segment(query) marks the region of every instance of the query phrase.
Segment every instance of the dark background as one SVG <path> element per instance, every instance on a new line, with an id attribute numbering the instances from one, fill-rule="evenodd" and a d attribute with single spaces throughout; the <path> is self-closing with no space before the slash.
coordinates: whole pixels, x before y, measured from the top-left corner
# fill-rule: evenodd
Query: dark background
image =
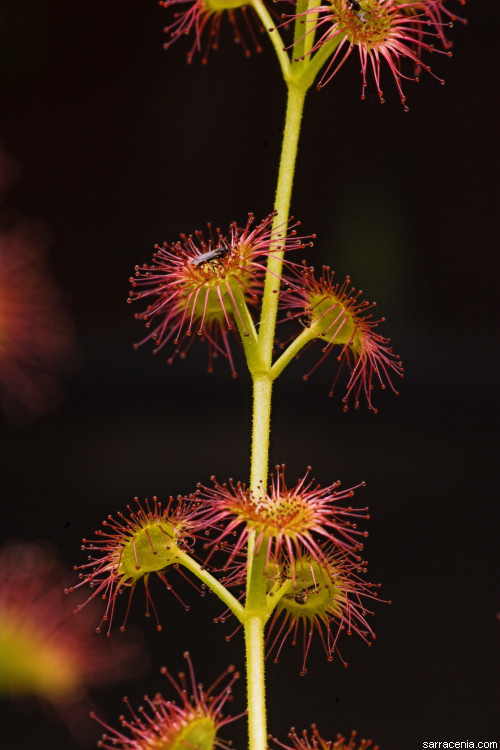
<path id="1" fill-rule="evenodd" d="M 285 462 L 291 482 L 311 463 L 320 482 L 368 483 L 360 501 L 371 506 L 370 536 L 366 548 L 370 580 L 383 582 L 382 594 L 394 604 L 376 606 L 377 641 L 370 650 L 355 637 L 340 644 L 350 668 L 326 662 L 319 643 L 314 644 L 307 677 L 299 677 L 300 652 L 286 649 L 279 665 L 269 664 L 270 731 L 284 740 L 291 723 L 301 730 L 314 720 L 327 738 L 355 729 L 379 742 L 381 750 L 413 750 L 425 740 L 498 740 L 498 658 L 499 632 L 497 470 L 497 370 L 495 343 L 498 293 L 496 227 L 498 213 L 497 134 L 499 4 L 470 2 L 464 10 L 470 25 L 454 27 L 454 59 L 433 56 L 434 70 L 448 79 L 444 88 L 426 74 L 419 85 L 406 84 L 410 113 L 404 114 L 390 77 L 385 81 L 386 105 L 380 105 L 371 85 L 367 102 L 360 102 L 359 62 L 353 57 L 325 90 L 308 95 L 292 208 L 305 232 L 319 235 L 308 261 L 332 264 L 341 279 L 347 272 L 388 321 L 384 328 L 407 368 L 398 398 L 375 392 L 376 416 L 364 409 L 343 414 L 340 401 L 327 399 L 334 361 L 323 365 L 306 385 L 301 379 L 308 365 L 302 359 L 281 378 L 275 390 L 271 463 Z M 54 235 L 49 261 L 71 304 L 80 341 L 80 363 L 65 381 L 67 396 L 59 412 L 21 425 L 3 421 L 2 534 L 5 538 L 50 539 L 69 568 L 83 559 L 79 540 L 134 497 L 186 493 L 215 473 L 219 479 L 248 477 L 250 383 L 240 356 L 237 381 L 222 361 L 208 377 L 203 345 L 170 368 L 146 346 L 135 353 L 131 345 L 144 334 L 126 303 L 129 276 L 136 263 L 150 261 L 154 244 L 203 227 L 208 220 L 223 227 L 253 211 L 261 219 L 272 209 L 285 99 L 284 87 L 271 47 L 247 61 L 232 41 L 228 24 L 223 24 L 220 48 L 205 65 L 184 63 L 188 39 L 162 51 L 168 14 L 152 0 L 2 0 L 1 139 L 23 170 L 9 201 L 26 215 L 46 222 Z M 181 583 L 179 589 L 192 605 L 189 615 L 159 586 L 156 597 L 165 631 L 159 635 L 142 616 L 144 600 L 138 593 L 133 616 L 147 639 L 152 662 L 143 680 L 92 693 L 102 715 L 115 724 L 125 691 L 136 706 L 144 694 L 167 688 L 158 668 L 165 663 L 174 672 L 183 667 L 182 652 L 189 647 L 199 676 L 207 685 L 230 661 L 243 666 L 241 637 L 224 642 L 232 626 L 210 624 L 221 609 L 213 597 L 200 598 Z M 82 746 L 36 705 L 9 706 L 2 745 L 6 748 L 77 748 Z M 244 748 L 244 722 L 222 733 Z M 239 685 L 233 711 L 242 710 L 244 685 Z"/>

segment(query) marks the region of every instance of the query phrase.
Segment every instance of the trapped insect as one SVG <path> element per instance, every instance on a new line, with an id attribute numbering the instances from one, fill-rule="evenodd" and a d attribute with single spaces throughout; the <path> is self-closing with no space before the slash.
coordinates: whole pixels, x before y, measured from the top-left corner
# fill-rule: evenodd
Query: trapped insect
<path id="1" fill-rule="evenodd" d="M 304 590 L 299 592 L 295 595 L 294 599 L 297 604 L 306 604 L 308 599 L 309 593 L 308 595 L 308 590 Z"/>
<path id="2" fill-rule="evenodd" d="M 196 267 L 198 267 L 202 265 L 224 257 L 231 251 L 231 247 L 226 243 L 224 243 L 206 252 L 201 254 L 194 258 L 190 259 L 190 263 Z"/>
<path id="3" fill-rule="evenodd" d="M 297 592 L 294 597 L 295 602 L 302 605 L 307 603 L 310 595 L 317 592 L 317 590 L 314 586 L 310 588 L 306 588 L 302 590 Z"/>
<path id="4" fill-rule="evenodd" d="M 356 15 L 363 23 L 366 21 L 366 16 L 370 12 L 362 9 L 360 2 L 357 0 L 346 0 L 351 9 Z"/>

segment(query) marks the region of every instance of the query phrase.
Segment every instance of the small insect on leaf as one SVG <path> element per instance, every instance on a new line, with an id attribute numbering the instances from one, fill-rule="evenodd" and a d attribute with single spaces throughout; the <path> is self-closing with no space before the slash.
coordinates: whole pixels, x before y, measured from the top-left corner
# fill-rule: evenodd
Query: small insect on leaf
<path id="1" fill-rule="evenodd" d="M 216 247 L 191 259 L 190 258 L 190 263 L 196 267 L 200 267 L 202 265 L 224 257 L 232 250 L 229 244 L 225 242 L 223 242 Z"/>
<path id="2" fill-rule="evenodd" d="M 309 596 L 309 590 L 307 589 L 303 589 L 305 590 L 300 591 L 295 595 L 294 599 L 297 604 L 306 604 L 308 600 Z"/>
<path id="3" fill-rule="evenodd" d="M 367 21 L 366 16 L 370 15 L 369 11 L 363 10 L 362 6 L 358 0 L 346 0 L 351 9 L 355 14 L 363 23 Z"/>

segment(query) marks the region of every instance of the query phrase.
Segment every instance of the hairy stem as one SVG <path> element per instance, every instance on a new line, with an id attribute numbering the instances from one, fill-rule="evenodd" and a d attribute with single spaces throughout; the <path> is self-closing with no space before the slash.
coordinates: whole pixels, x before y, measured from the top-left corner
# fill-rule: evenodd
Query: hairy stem
<path id="1" fill-rule="evenodd" d="M 321 69 L 330 58 L 332 58 L 335 51 L 340 44 L 343 36 L 339 35 L 325 42 L 311 58 L 309 63 L 303 70 L 300 76 L 300 82 L 307 88 L 311 86 Z M 321 86 L 318 83 L 318 88 Z"/>
<path id="2" fill-rule="evenodd" d="M 273 45 L 285 80 L 288 80 L 290 73 L 290 59 L 284 48 L 283 40 L 272 18 L 262 0 L 250 0 L 250 3 L 259 17 Z"/>
<path id="3" fill-rule="evenodd" d="M 298 0 L 296 8 L 297 18 L 295 22 L 293 54 L 293 61 L 296 63 L 300 61 L 302 63 L 301 70 L 308 65 L 311 59 L 310 53 L 314 44 L 315 36 L 315 28 L 317 20 L 317 12 L 318 0 Z"/>
<path id="4" fill-rule="evenodd" d="M 183 552 L 178 552 L 176 556 L 178 563 L 195 575 L 198 579 L 216 594 L 238 619 L 242 623 L 244 610 L 242 606 L 234 596 L 213 576 L 189 555 Z"/>
<path id="5" fill-rule="evenodd" d="M 250 535 L 248 551 L 247 595 L 245 607 L 244 626 L 247 666 L 247 683 L 249 746 L 250 750 L 267 750 L 267 722 L 265 697 L 264 638 L 264 628 L 269 615 L 266 594 L 267 581 L 265 571 L 267 542 L 259 539 L 259 549 L 255 549 L 255 535 Z M 269 256 L 263 301 L 258 343 L 261 354 L 263 366 L 259 372 L 253 372 L 253 410 L 250 491 L 257 497 L 265 492 L 267 487 L 272 386 L 271 370 L 283 252 Z M 281 232 L 284 238 L 288 219 L 300 128 L 306 90 L 295 85 L 292 80 L 288 79 L 288 100 L 275 205 L 276 214 L 272 230 Z"/>
<path id="6" fill-rule="evenodd" d="M 248 705 L 249 750 L 266 750 L 268 745 L 267 735 L 265 695 L 264 650 L 264 635 L 265 619 L 261 616 L 251 616 L 246 620 L 244 625 L 246 652 Z"/>
<path id="7" fill-rule="evenodd" d="M 248 367 L 251 373 L 259 371 L 263 365 L 258 344 L 258 339 L 256 329 L 246 303 L 244 293 L 242 288 L 237 281 L 229 280 L 226 283 L 227 293 L 238 329 L 244 350 Z"/>
<path id="8" fill-rule="evenodd" d="M 271 369 L 271 375 L 273 379 L 277 378 L 288 364 L 291 362 L 304 346 L 311 342 L 316 336 L 312 333 L 311 328 L 304 328 L 304 330 L 293 340 L 280 357 L 276 360 Z"/>
<path id="9" fill-rule="evenodd" d="M 256 496 L 260 495 L 266 490 L 268 471 L 269 439 L 272 389 L 272 379 L 268 373 L 264 373 L 253 378 L 253 412 L 252 435 L 252 450 L 250 484 L 250 491 Z"/>
<path id="10" fill-rule="evenodd" d="M 306 92 L 306 88 L 299 88 L 292 81 L 288 87 L 288 95 L 287 108 L 275 205 L 276 214 L 273 224 L 273 231 L 280 231 L 285 236 L 285 227 L 288 220 L 300 129 Z M 263 358 L 267 366 L 271 366 L 278 303 L 279 281 L 281 274 L 283 251 L 269 255 L 268 267 L 263 298 L 259 337 Z"/>

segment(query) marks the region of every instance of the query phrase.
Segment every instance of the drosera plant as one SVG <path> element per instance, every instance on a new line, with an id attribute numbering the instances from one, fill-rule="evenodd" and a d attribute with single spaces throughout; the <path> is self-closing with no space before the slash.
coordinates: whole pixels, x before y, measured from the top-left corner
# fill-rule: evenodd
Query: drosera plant
<path id="1" fill-rule="evenodd" d="M 168 590 L 175 591 L 167 576 L 172 567 L 178 569 L 186 557 L 186 551 L 192 543 L 197 525 L 195 519 L 196 505 L 180 498 L 171 498 L 164 509 L 159 499 L 153 496 L 152 503 L 147 498 L 143 503 L 135 497 L 135 511 L 129 504 L 126 515 L 118 511 L 117 520 L 110 515 L 102 524 L 104 529 L 95 530 L 96 539 L 90 540 L 84 539 L 82 549 L 92 551 L 88 562 L 74 569 L 79 571 L 80 583 L 68 589 L 68 593 L 87 583 L 94 591 L 88 599 L 76 608 L 77 613 L 90 601 L 101 595 L 107 601 L 106 610 L 96 631 L 101 632 L 103 625 L 107 623 L 106 633 L 110 635 L 118 595 L 128 590 L 128 603 L 120 630 L 124 630 L 134 591 L 138 582 L 143 581 L 146 597 L 146 612 L 148 617 L 152 609 L 158 630 L 162 629 L 149 588 L 149 579 L 152 573 L 156 574 Z"/>
<path id="2" fill-rule="evenodd" d="M 368 644 L 375 636 L 370 619 L 380 585 L 368 583 L 362 553 L 368 509 L 352 499 L 362 485 L 344 490 L 338 481 L 323 487 L 312 478 L 311 469 L 295 483 L 286 480 L 282 464 L 269 476 L 270 414 L 274 382 L 305 347 L 321 345 L 318 362 L 338 362 L 330 395 L 340 394 L 345 411 L 349 403 L 375 411 L 377 388 L 395 391 L 403 370 L 377 315 L 348 278 L 337 282 L 329 266 L 318 273 L 295 253 L 310 244 L 314 235 L 297 236 L 298 223 L 289 213 L 303 109 L 308 91 L 322 88 L 358 55 L 361 65 L 361 96 L 372 85 L 383 102 L 382 76 L 391 75 L 403 107 L 407 111 L 406 88 L 418 80 L 421 70 L 442 81 L 427 62 L 430 54 L 450 56 L 449 27 L 460 19 L 453 8 L 464 4 L 459 0 L 300 0 L 284 4 L 281 16 L 263 0 L 167 0 L 161 3 L 171 15 L 167 45 L 189 35 L 188 62 L 199 51 L 204 63 L 209 50 L 218 46 L 220 24 L 226 14 L 240 43 L 242 22 L 253 38 L 255 18 L 268 36 L 282 71 L 288 97 L 274 209 L 258 224 L 250 213 L 246 225 L 232 224 L 225 234 L 213 224 L 157 246 L 152 260 L 136 267 L 129 301 L 148 304 L 137 316 L 148 328 L 144 341 L 154 340 L 157 352 L 166 347 L 168 362 L 185 355 L 196 340 L 208 344 L 210 371 L 216 354 L 227 358 L 232 374 L 236 374 L 229 341 L 234 336 L 242 346 L 253 389 L 252 438 L 248 477 L 198 485 L 189 496 L 169 500 L 164 508 L 156 498 L 109 517 L 93 541 L 83 541 L 90 560 L 78 568 L 81 581 L 74 588 L 90 587 L 89 599 L 105 598 L 103 621 L 97 626 L 110 634 L 118 592 L 128 591 L 127 614 L 137 582 L 146 584 L 147 613 L 155 610 L 147 582 L 154 572 L 170 590 L 173 569 L 215 593 L 226 608 L 219 619 L 233 616 L 237 622 L 235 633 L 244 635 L 249 750 L 266 750 L 270 745 L 294 750 L 377 750 L 371 740 L 337 735 L 325 740 L 313 724 L 310 733 L 290 731 L 291 746 L 268 736 L 265 673 L 266 656 L 283 657 L 291 643 L 303 642 L 303 674 L 314 636 L 322 643 L 328 662 L 337 654 L 344 634 L 355 633 Z M 226 693 L 203 692 L 192 677 L 191 689 L 181 682 L 176 705 L 160 696 L 146 700 L 147 706 L 121 720 L 126 733 L 107 726 L 101 747 L 208 750 L 226 745 L 216 731 L 230 720 L 222 718 Z M 296 324 L 296 335 L 275 349 L 277 321 L 288 319 Z"/>
<path id="3" fill-rule="evenodd" d="M 158 693 L 152 698 L 145 696 L 146 708 L 142 707 L 135 711 L 126 697 L 125 700 L 129 716 L 122 716 L 120 720 L 123 732 L 109 726 L 94 714 L 92 715 L 107 731 L 97 746 L 110 749 L 171 748 L 177 750 L 185 748 L 194 748 L 201 750 L 211 750 L 215 747 L 226 749 L 230 746 L 222 740 L 219 733 L 221 728 L 240 717 L 222 716 L 222 710 L 227 701 L 231 699 L 232 687 L 240 674 L 230 665 L 223 674 L 219 676 L 209 688 L 205 690 L 202 684 L 197 682 L 189 652 L 185 652 L 183 657 L 187 660 L 190 688 L 185 673 L 179 673 L 177 682 L 166 668 L 162 668 L 162 674 L 168 679 L 176 694 L 177 701 L 167 700 Z"/>
<path id="4" fill-rule="evenodd" d="M 141 343 L 153 339 L 156 353 L 171 340 L 175 347 L 168 361 L 172 362 L 178 353 L 183 359 L 193 342 L 192 334 L 197 334 L 208 342 L 209 358 L 209 373 L 213 370 L 212 361 L 219 353 L 228 360 L 233 376 L 237 376 L 229 343 L 229 333 L 236 325 L 244 341 L 256 336 L 254 323 L 247 306 L 256 306 L 262 291 L 267 259 L 276 253 L 305 248 L 304 238 L 297 237 L 299 222 L 287 221 L 283 225 L 273 226 L 275 215 L 271 214 L 254 227 L 255 218 L 250 212 L 246 224 L 242 229 L 233 221 L 226 235 L 208 225 L 206 236 L 201 230 L 190 236 L 182 235 L 180 241 L 156 247 L 152 263 L 136 267 L 134 276 L 130 279 L 132 287 L 128 301 L 145 300 L 149 302 L 148 308 L 135 316 L 154 328 Z"/>
<path id="5" fill-rule="evenodd" d="M 289 737 L 292 743 L 291 745 L 286 745 L 274 739 L 275 746 L 283 748 L 286 750 L 379 750 L 379 745 L 373 745 L 371 740 L 362 739 L 358 741 L 356 732 L 352 732 L 348 739 L 342 735 L 338 734 L 336 740 L 332 741 L 325 740 L 321 735 L 316 726 L 313 723 L 310 734 L 305 730 L 299 735 L 294 728 L 290 733 Z"/>

